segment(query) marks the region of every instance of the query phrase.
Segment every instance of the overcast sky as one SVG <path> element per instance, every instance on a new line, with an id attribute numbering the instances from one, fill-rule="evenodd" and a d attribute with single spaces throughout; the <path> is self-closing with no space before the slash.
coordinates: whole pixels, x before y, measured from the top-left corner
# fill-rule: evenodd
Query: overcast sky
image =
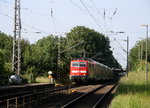
<path id="1" fill-rule="evenodd" d="M 130 50 L 141 38 L 141 37 L 145 38 L 145 32 L 146 28 L 141 26 L 142 24 L 146 24 L 150 25 L 150 0 L 21 0 L 21 10 L 22 32 L 22 37 L 28 40 L 32 43 L 34 43 L 38 40 L 45 36 L 47 36 L 51 34 L 56 35 L 60 35 L 64 36 L 65 33 L 70 31 L 73 27 L 78 26 L 85 26 L 104 34 L 109 37 L 111 42 L 111 46 L 116 59 L 126 68 L 126 53 L 122 50 L 125 49 L 126 51 L 126 37 L 129 36 L 130 44 Z M 13 20 L 14 16 L 14 0 L 0 0 L 0 31 L 13 36 L 14 22 Z M 124 33 L 116 33 L 118 32 L 126 32 Z"/>

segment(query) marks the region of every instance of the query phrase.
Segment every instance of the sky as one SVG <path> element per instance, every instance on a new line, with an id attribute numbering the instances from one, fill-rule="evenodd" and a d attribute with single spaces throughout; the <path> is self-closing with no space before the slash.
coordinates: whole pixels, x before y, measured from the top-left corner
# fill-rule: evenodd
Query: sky
<path id="1" fill-rule="evenodd" d="M 126 40 L 129 35 L 129 50 L 141 39 L 146 37 L 146 27 L 141 26 L 142 24 L 146 24 L 150 25 L 150 0 L 21 0 L 21 12 L 22 32 L 21 37 L 28 40 L 32 43 L 36 43 L 36 41 L 51 34 L 65 36 L 65 33 L 69 32 L 73 27 L 80 26 L 85 26 L 89 28 L 104 34 L 104 35 L 109 37 L 110 41 L 111 49 L 115 57 L 124 68 L 126 67 L 126 52 L 125 52 L 127 44 Z M 0 0 L 0 31 L 13 36 L 14 24 L 14 0 Z"/>

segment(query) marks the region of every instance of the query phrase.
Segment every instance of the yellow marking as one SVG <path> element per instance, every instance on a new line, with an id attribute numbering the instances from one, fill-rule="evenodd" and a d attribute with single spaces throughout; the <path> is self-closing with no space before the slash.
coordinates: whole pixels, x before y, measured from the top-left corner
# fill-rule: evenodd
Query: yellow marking
<path id="1" fill-rule="evenodd" d="M 78 91 L 75 89 L 70 90 L 71 93 L 76 93 Z"/>
<path id="2" fill-rule="evenodd" d="M 56 83 L 55 86 L 55 87 L 59 87 L 60 85 Z"/>

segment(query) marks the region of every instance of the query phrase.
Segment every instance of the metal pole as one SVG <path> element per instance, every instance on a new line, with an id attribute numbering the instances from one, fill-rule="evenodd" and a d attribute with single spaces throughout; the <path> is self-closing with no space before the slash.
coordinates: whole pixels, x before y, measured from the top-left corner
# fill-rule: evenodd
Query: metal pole
<path id="1" fill-rule="evenodd" d="M 146 41 L 145 39 L 146 43 L 146 49 L 145 58 L 146 64 L 145 77 L 145 81 L 147 85 L 148 81 L 148 63 L 147 58 L 148 46 L 148 26 L 149 25 L 145 24 L 141 26 L 147 27 L 146 28 Z"/>
<path id="2" fill-rule="evenodd" d="M 15 13 L 14 17 L 15 15 L 14 22 L 14 30 L 13 45 L 13 50 L 12 65 L 12 72 L 16 74 L 20 74 L 20 61 L 21 51 L 20 47 L 21 33 L 21 25 L 20 10 L 20 0 L 15 0 Z"/>
<path id="3" fill-rule="evenodd" d="M 21 47 L 20 43 L 21 39 L 21 21 L 20 8 L 20 0 L 18 0 L 18 21 L 19 25 L 18 30 L 18 70 L 17 74 L 20 75 L 21 67 Z"/>
<path id="4" fill-rule="evenodd" d="M 129 65 L 129 53 L 128 55 L 129 51 L 129 37 L 127 35 L 127 75 L 128 77 Z"/>
<path id="5" fill-rule="evenodd" d="M 60 58 L 61 60 L 60 55 L 60 40 L 61 36 L 59 36 L 58 39 L 58 56 L 57 60 L 58 58 L 57 63 L 58 61 L 57 66 L 57 79 L 60 87 L 60 60 L 61 62 Z"/>
<path id="6" fill-rule="evenodd" d="M 148 63 L 147 58 L 148 46 L 148 25 L 146 25 L 146 83 L 148 83 Z"/>
<path id="7" fill-rule="evenodd" d="M 143 57 L 143 40 L 142 38 L 141 45 L 141 72 L 143 69 L 143 65 L 142 61 Z"/>
<path id="8" fill-rule="evenodd" d="M 139 44 L 138 49 L 138 59 L 140 63 L 140 48 L 141 46 Z"/>
<path id="9" fill-rule="evenodd" d="M 142 38 L 141 47 L 141 72 L 143 69 L 143 65 L 142 61 L 143 57 L 143 40 Z"/>

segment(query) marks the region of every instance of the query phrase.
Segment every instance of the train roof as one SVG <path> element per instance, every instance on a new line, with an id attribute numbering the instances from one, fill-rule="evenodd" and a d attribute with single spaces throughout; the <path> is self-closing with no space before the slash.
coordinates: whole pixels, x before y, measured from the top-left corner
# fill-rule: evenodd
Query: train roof
<path id="1" fill-rule="evenodd" d="M 87 61 L 89 60 L 71 60 L 71 62 L 80 62 Z"/>
<path id="2" fill-rule="evenodd" d="M 86 61 L 91 62 L 95 64 L 101 65 L 103 67 L 107 69 L 110 69 L 111 71 L 111 68 L 103 64 L 98 62 L 91 59 L 83 58 L 79 59 L 73 60 L 70 61 Z"/>
<path id="3" fill-rule="evenodd" d="M 111 68 L 103 64 L 93 60 L 90 61 L 92 61 L 96 64 L 100 65 L 105 68 L 107 69 L 111 69 Z"/>

